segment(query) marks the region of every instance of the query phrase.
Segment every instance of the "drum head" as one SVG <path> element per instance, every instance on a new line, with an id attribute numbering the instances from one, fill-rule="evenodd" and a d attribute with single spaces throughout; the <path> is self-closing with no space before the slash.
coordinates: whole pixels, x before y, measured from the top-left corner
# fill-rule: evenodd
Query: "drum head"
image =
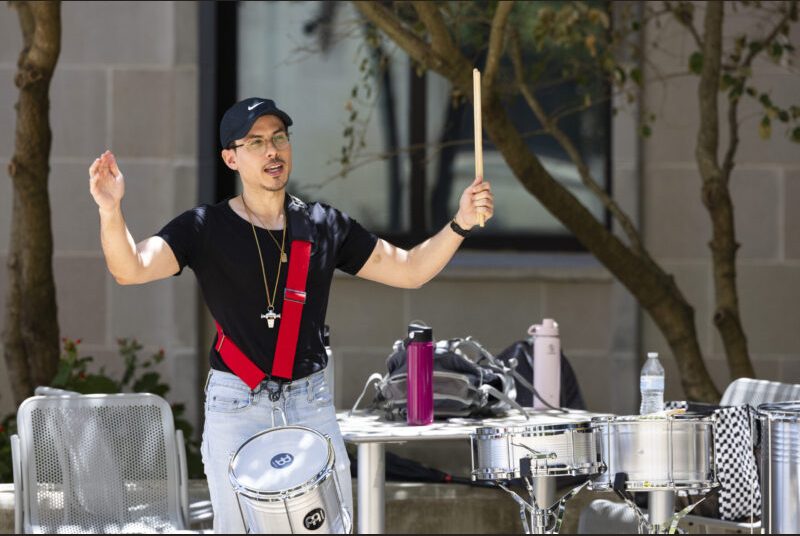
<path id="1" fill-rule="evenodd" d="M 232 480 L 248 490 L 255 492 L 280 492 L 293 489 L 314 479 L 331 464 L 328 439 L 317 431 L 303 427 L 287 426 L 270 429 L 253 436 L 242 445 L 232 459 L 229 470 Z"/>

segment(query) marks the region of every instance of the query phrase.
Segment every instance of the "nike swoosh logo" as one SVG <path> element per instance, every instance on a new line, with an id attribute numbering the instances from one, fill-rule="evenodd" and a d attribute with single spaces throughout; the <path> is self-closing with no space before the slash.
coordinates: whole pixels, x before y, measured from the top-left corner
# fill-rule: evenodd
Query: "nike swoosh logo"
<path id="1" fill-rule="evenodd" d="M 248 106 L 248 111 L 252 111 L 255 108 L 261 104 L 262 104 L 266 101 L 262 101 L 257 103 L 252 105 L 253 106 Z"/>

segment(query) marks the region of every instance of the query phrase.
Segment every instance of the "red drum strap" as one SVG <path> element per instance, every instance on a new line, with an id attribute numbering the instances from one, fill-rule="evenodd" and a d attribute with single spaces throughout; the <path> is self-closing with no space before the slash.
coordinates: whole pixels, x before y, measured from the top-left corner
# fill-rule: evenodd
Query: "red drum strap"
<path id="1" fill-rule="evenodd" d="M 277 345 L 271 375 L 286 379 L 291 379 L 296 352 L 303 307 L 306 301 L 306 284 L 310 264 L 311 242 L 295 239 L 292 243 L 283 306 L 281 314 Z M 252 389 L 255 389 L 267 375 L 248 358 L 234 342 L 224 334 L 220 325 L 215 321 L 218 333 L 216 349 L 227 367 Z"/>

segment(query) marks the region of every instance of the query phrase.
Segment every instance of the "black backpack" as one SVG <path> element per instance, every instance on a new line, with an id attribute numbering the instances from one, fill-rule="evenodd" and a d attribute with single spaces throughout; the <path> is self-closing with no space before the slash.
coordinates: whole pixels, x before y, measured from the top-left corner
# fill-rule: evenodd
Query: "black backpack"
<path id="1" fill-rule="evenodd" d="M 434 413 L 435 418 L 467 417 L 490 417 L 504 414 L 513 407 L 523 411 L 515 401 L 515 383 L 510 369 L 470 337 L 440 341 L 435 344 L 433 369 Z M 386 361 L 388 373 L 382 376 L 376 372 L 369 378 L 354 408 L 358 406 L 371 383 L 375 382 L 375 391 L 370 409 L 382 411 L 387 420 L 405 419 L 407 410 L 407 339 L 396 341 Z"/>
<path id="2" fill-rule="evenodd" d="M 514 375 L 516 391 L 516 401 L 522 406 L 533 407 L 533 399 L 531 387 L 533 376 L 533 364 L 532 345 L 530 340 L 520 340 L 515 342 L 498 354 L 496 359 L 506 365 L 509 369 L 514 370 Z M 586 406 L 584 401 L 574 371 L 562 351 L 560 365 L 560 374 L 561 380 L 559 406 L 565 408 L 585 410 Z"/>

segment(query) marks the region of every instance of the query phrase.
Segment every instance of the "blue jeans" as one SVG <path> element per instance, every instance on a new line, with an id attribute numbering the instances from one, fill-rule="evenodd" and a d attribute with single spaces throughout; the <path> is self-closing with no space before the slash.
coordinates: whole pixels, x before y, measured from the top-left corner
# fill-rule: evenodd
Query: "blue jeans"
<path id="1" fill-rule="evenodd" d="M 276 392 L 278 386 L 275 382 L 265 381 L 252 392 L 236 375 L 211 369 L 206 386 L 205 419 L 201 450 L 214 516 L 214 533 L 244 533 L 245 529 L 240 513 L 236 497 L 228 476 L 229 462 L 241 445 L 249 438 L 259 432 L 272 427 L 273 406 L 282 409 L 288 425 L 302 425 L 316 430 L 330 437 L 334 446 L 336 462 L 336 471 L 343 495 L 342 500 L 352 520 L 353 509 L 350 464 L 337 421 L 330 390 L 321 371 L 286 385 L 280 391 L 280 397 L 275 403 L 270 400 L 270 392 Z M 284 425 L 276 411 L 275 426 Z"/>

